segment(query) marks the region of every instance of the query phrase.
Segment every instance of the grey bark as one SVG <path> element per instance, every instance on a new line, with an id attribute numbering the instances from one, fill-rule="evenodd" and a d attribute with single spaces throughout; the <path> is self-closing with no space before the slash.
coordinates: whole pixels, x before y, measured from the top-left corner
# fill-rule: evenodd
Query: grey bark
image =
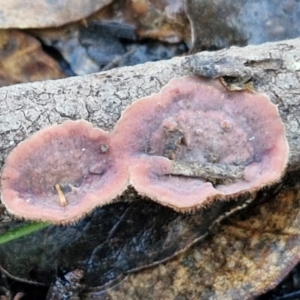
<path id="1" fill-rule="evenodd" d="M 269 43 L 256 46 L 249 46 L 242 48 L 234 47 L 224 50 L 213 52 L 203 52 L 192 56 L 175 58 L 170 60 L 148 63 L 131 67 L 125 67 L 104 72 L 80 77 L 74 77 L 55 81 L 37 82 L 0 88 L 0 167 L 2 168 L 5 159 L 9 153 L 18 143 L 27 138 L 36 131 L 49 125 L 62 122 L 67 119 L 84 119 L 105 130 L 111 130 L 119 118 L 122 111 L 134 101 L 138 99 L 159 91 L 170 79 L 195 73 L 209 77 L 231 76 L 245 78 L 252 78 L 256 89 L 267 94 L 273 103 L 277 104 L 286 129 L 286 134 L 290 147 L 289 170 L 299 169 L 300 165 L 300 112 L 299 108 L 300 100 L 300 39 Z"/>

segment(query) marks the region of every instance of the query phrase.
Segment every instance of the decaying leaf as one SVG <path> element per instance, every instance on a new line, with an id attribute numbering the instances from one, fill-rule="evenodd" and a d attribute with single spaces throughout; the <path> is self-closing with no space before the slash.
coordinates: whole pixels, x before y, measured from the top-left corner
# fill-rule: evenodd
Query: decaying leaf
<path id="1" fill-rule="evenodd" d="M 300 184 L 295 181 L 298 175 L 294 174 L 286 180 L 286 184 L 278 194 L 279 185 L 265 192 L 261 192 L 254 203 L 245 211 L 225 222 L 219 231 L 207 238 L 205 242 L 194 245 L 191 249 L 172 260 L 153 268 L 129 275 L 116 285 L 104 291 L 94 291 L 86 292 L 84 299 L 88 300 L 97 294 L 97 299 L 164 299 L 168 300 L 179 299 L 226 299 L 231 300 L 252 299 L 277 285 L 287 274 L 299 260 L 300 241 L 300 194 L 299 190 Z"/>
<path id="2" fill-rule="evenodd" d="M 236 201 L 218 202 L 214 205 L 191 214 L 185 214 L 177 213 L 172 210 L 150 201 L 145 201 L 132 190 L 120 199 L 124 203 L 116 203 L 99 208 L 91 214 L 74 225 L 64 226 L 50 226 L 40 231 L 0 246 L 0 262 L 7 271 L 17 277 L 49 284 L 57 274 L 57 270 L 68 270 L 80 269 L 85 273 L 84 278 L 85 284 L 90 287 L 97 287 L 116 279 L 124 274 L 146 268 L 166 261 L 183 252 L 196 242 L 203 239 L 208 233 L 211 226 L 245 205 L 255 198 L 245 194 Z M 4 231 L 0 227 L 0 234 Z M 31 274 L 35 274 L 33 279 Z"/>
<path id="3" fill-rule="evenodd" d="M 246 0 L 240 1 L 230 0 L 226 1 L 218 0 L 213 1 L 207 0 L 185 0 L 187 17 L 188 17 L 191 25 L 192 43 L 191 51 L 194 53 L 206 49 L 220 49 L 235 45 L 243 46 L 249 44 L 257 44 L 269 41 L 274 41 L 283 40 L 299 36 L 299 27 L 296 20 L 299 13 L 299 6 L 297 2 L 292 0 L 281 1 L 277 0 L 271 1 L 267 0 L 259 1 Z"/>
<path id="4" fill-rule="evenodd" d="M 65 74 L 60 69 L 58 63 L 44 52 L 39 42 L 29 35 L 15 30 L 0 30 L 0 86 L 10 85 L 20 83 L 36 81 L 64 78 Z"/>
<path id="5" fill-rule="evenodd" d="M 171 43 L 175 43 L 181 41 L 190 42 L 190 29 L 189 22 L 186 16 L 183 0 L 132 0 L 128 1 L 116 0 L 93 16 L 93 18 L 100 19 L 115 19 L 122 20 L 130 24 L 135 26 L 138 36 L 143 39 L 153 39 Z"/>
<path id="6" fill-rule="evenodd" d="M 41 0 L 33 1 L 14 0 L 12 1 L 1 1 L 0 16 L 1 14 L 0 23 L 0 28 L 41 28 L 61 25 L 79 20 L 84 18 L 108 4 L 112 2 L 112 0 L 103 0 L 97 1 L 93 0 L 85 1 L 78 0 L 48 1 Z"/>

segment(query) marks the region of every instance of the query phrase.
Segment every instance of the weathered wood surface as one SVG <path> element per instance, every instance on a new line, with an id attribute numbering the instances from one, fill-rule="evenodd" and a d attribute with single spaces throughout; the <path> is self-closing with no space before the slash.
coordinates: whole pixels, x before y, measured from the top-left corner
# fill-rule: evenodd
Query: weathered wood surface
<path id="1" fill-rule="evenodd" d="M 193 56 L 176 58 L 166 61 L 153 62 L 131 67 L 126 67 L 96 74 L 53 81 L 39 82 L 4 87 L 0 89 L 0 167 L 2 167 L 6 157 L 13 148 L 21 141 L 27 138 L 34 132 L 51 124 L 60 123 L 67 119 L 85 119 L 97 126 L 107 130 L 111 130 L 119 118 L 122 111 L 134 101 L 138 99 L 159 91 L 170 79 L 195 73 L 210 77 L 229 76 L 251 77 L 256 89 L 269 95 L 273 103 L 277 104 L 286 128 L 286 133 L 290 147 L 289 170 L 300 169 L 300 139 L 298 133 L 300 129 L 300 85 L 299 81 L 300 69 L 300 39 L 276 42 L 255 46 L 248 46 L 243 48 L 233 47 L 229 49 L 213 52 L 203 52 Z"/>

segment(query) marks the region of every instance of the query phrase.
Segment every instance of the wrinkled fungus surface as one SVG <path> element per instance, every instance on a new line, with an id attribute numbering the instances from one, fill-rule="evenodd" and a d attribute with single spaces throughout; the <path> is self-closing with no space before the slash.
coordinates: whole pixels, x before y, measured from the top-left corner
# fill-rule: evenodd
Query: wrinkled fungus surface
<path id="1" fill-rule="evenodd" d="M 288 155 L 288 146 L 285 136 L 284 127 L 279 115 L 277 107 L 265 95 L 247 92 L 231 92 L 226 90 L 219 81 L 190 76 L 183 78 L 174 79 L 157 94 L 139 100 L 125 110 L 115 129 L 115 139 L 127 154 L 129 161 L 131 183 L 139 193 L 146 195 L 163 204 L 179 210 L 187 210 L 205 205 L 215 198 L 224 198 L 248 191 L 255 190 L 279 180 L 286 166 Z"/>
<path id="2" fill-rule="evenodd" d="M 58 223 L 66 223 L 71 222 L 81 217 L 98 205 L 102 205 L 110 201 L 123 192 L 127 185 L 128 179 L 128 171 L 121 162 L 117 160 L 118 154 L 111 146 L 111 138 L 110 134 L 100 129 L 93 128 L 91 124 L 85 121 L 66 121 L 60 125 L 56 125 L 40 130 L 27 140 L 19 144 L 8 157 L 3 170 L 1 182 L 2 188 L 2 201 L 10 212 L 27 219 L 36 219 Z"/>

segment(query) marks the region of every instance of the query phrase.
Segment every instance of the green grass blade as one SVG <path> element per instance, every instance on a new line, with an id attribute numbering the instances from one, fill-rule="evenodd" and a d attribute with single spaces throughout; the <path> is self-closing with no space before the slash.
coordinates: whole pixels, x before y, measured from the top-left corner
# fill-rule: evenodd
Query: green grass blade
<path id="1" fill-rule="evenodd" d="M 35 222 L 33 223 L 29 223 L 23 226 L 12 230 L 0 235 L 0 245 L 25 236 L 42 229 L 50 225 L 49 223 L 41 222 Z"/>

